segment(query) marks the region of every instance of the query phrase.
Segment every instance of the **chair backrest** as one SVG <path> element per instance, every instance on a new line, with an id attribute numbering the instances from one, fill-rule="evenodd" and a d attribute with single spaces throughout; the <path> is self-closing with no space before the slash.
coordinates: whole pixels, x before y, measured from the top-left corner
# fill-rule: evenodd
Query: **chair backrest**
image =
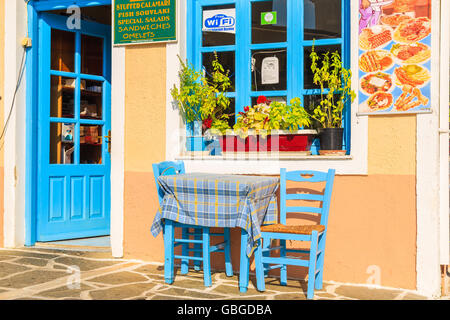
<path id="1" fill-rule="evenodd" d="M 335 169 L 329 169 L 328 172 L 310 171 L 293 171 L 287 172 L 285 168 L 282 168 L 280 172 L 280 223 L 286 224 L 286 219 L 287 213 L 315 213 L 320 214 L 320 224 L 326 226 L 327 226 L 330 203 L 335 173 Z M 287 193 L 286 182 L 288 181 L 305 182 L 317 183 L 326 182 L 323 194 L 312 194 L 304 193 L 300 194 L 294 193 Z M 321 207 L 307 206 L 287 206 L 287 200 L 303 200 L 312 201 L 312 203 L 317 204 L 316 200 L 322 202 Z"/>
<path id="2" fill-rule="evenodd" d="M 155 163 L 152 165 L 158 196 L 159 202 L 161 205 L 164 195 L 164 193 L 160 186 L 158 182 L 158 177 L 168 175 L 183 174 L 185 173 L 185 169 L 184 162 L 182 161 L 163 161 L 165 162 Z"/>

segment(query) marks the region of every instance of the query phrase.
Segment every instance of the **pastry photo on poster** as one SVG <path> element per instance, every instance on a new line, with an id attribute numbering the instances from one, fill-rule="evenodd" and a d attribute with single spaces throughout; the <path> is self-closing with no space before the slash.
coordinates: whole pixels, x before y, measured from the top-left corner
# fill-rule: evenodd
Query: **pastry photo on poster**
<path id="1" fill-rule="evenodd" d="M 359 0 L 359 112 L 364 114 L 425 112 L 430 110 L 431 66 L 431 0 Z"/>

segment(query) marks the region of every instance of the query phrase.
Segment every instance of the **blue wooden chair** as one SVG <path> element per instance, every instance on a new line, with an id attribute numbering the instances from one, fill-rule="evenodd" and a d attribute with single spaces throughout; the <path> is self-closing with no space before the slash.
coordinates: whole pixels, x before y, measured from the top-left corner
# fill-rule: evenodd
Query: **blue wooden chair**
<path id="1" fill-rule="evenodd" d="M 331 169 L 327 172 L 309 171 L 294 171 L 288 172 L 283 168 L 280 173 L 280 224 L 264 226 L 261 229 L 262 237 L 255 252 L 255 267 L 258 290 L 263 291 L 265 290 L 264 278 L 267 274 L 269 270 L 280 268 L 280 281 L 281 285 L 287 285 L 287 265 L 307 267 L 308 271 L 307 299 L 312 299 L 314 296 L 314 289 L 322 289 L 324 259 L 328 217 L 333 184 L 334 180 L 335 170 Z M 301 194 L 287 193 L 286 185 L 286 181 L 290 181 L 320 183 L 326 182 L 323 194 Z M 286 219 L 287 213 L 309 213 L 320 214 L 320 224 L 310 225 L 286 225 Z M 310 248 L 305 250 L 291 249 L 287 249 L 286 244 L 286 240 L 290 240 L 305 241 L 310 243 Z M 317 204 L 317 200 L 322 203 L 321 207 L 305 206 L 287 206 L 287 200 L 303 200 Z M 309 259 L 304 259 L 297 257 L 287 257 L 286 254 L 292 252 L 304 254 L 309 254 Z M 280 257 L 275 257 L 270 256 L 270 252 L 274 250 L 280 250 Z M 280 246 L 271 246 L 271 241 L 278 238 Z"/>
<path id="2" fill-rule="evenodd" d="M 163 231 L 164 242 L 166 247 L 170 248 L 170 254 L 166 254 L 166 259 L 169 257 L 165 264 L 165 278 L 167 283 L 172 284 L 174 277 L 174 259 L 181 259 L 181 274 L 187 274 L 189 269 L 189 260 L 193 260 L 195 269 L 200 271 L 200 266 L 203 262 L 204 282 L 205 286 L 211 286 L 210 253 L 217 252 L 223 252 L 225 255 L 225 267 L 227 276 L 233 276 L 233 272 L 231 260 L 230 237 L 230 228 L 224 228 L 224 233 L 210 233 L 209 227 L 205 227 L 192 225 L 187 225 L 166 219 Z M 164 193 L 157 180 L 159 176 L 168 175 L 181 174 L 185 173 L 184 161 L 166 161 L 153 164 L 153 169 L 159 201 L 162 204 Z M 210 245 L 210 236 L 220 236 L 224 237 L 224 241 L 214 246 Z M 182 227 L 181 238 L 177 239 L 173 231 L 175 227 Z M 181 245 L 182 247 L 182 255 L 174 255 L 174 248 Z M 195 254 L 193 256 L 189 255 L 191 251 Z M 193 243 L 193 247 L 189 246 Z M 165 227 L 170 226 L 170 228 Z"/>

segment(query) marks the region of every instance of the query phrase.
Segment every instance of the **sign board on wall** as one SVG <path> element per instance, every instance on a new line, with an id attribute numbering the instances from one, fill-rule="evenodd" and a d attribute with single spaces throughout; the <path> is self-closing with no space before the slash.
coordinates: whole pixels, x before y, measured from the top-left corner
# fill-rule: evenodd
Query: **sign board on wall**
<path id="1" fill-rule="evenodd" d="M 368 114 L 393 114 L 427 112 L 431 110 L 430 96 L 431 78 L 431 0 L 360 0 L 359 41 L 359 113 Z"/>
<path id="2" fill-rule="evenodd" d="M 176 6 L 177 0 L 114 0 L 114 45 L 143 43 L 176 41 L 177 31 L 177 10 Z"/>

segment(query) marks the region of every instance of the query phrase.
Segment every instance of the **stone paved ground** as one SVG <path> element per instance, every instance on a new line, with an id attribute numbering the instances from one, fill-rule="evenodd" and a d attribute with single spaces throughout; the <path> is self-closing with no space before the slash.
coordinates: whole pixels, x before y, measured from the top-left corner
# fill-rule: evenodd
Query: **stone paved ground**
<path id="1" fill-rule="evenodd" d="M 73 251 L 49 249 L 22 248 L 24 249 L 0 249 L 0 300 L 32 299 L 36 300 L 75 299 L 92 300 L 145 299 L 150 300 L 154 299 L 163 300 L 173 299 L 242 300 L 248 299 L 257 300 L 270 300 L 274 299 L 291 300 L 305 300 L 306 283 L 296 280 L 289 280 L 287 286 L 280 286 L 277 278 L 266 278 L 266 292 L 257 292 L 251 281 L 247 294 L 239 293 L 237 276 L 227 278 L 224 273 L 218 272 L 213 274 L 213 286 L 209 288 L 203 287 L 203 276 L 201 272 L 191 271 L 187 276 L 176 275 L 174 285 L 167 285 L 164 281 L 162 264 L 133 260 L 113 259 L 110 252 Z M 403 300 L 428 299 L 411 291 L 382 288 L 373 288 L 335 283 L 325 283 L 323 290 L 316 291 L 315 299 L 371 300 L 376 299 Z"/>

